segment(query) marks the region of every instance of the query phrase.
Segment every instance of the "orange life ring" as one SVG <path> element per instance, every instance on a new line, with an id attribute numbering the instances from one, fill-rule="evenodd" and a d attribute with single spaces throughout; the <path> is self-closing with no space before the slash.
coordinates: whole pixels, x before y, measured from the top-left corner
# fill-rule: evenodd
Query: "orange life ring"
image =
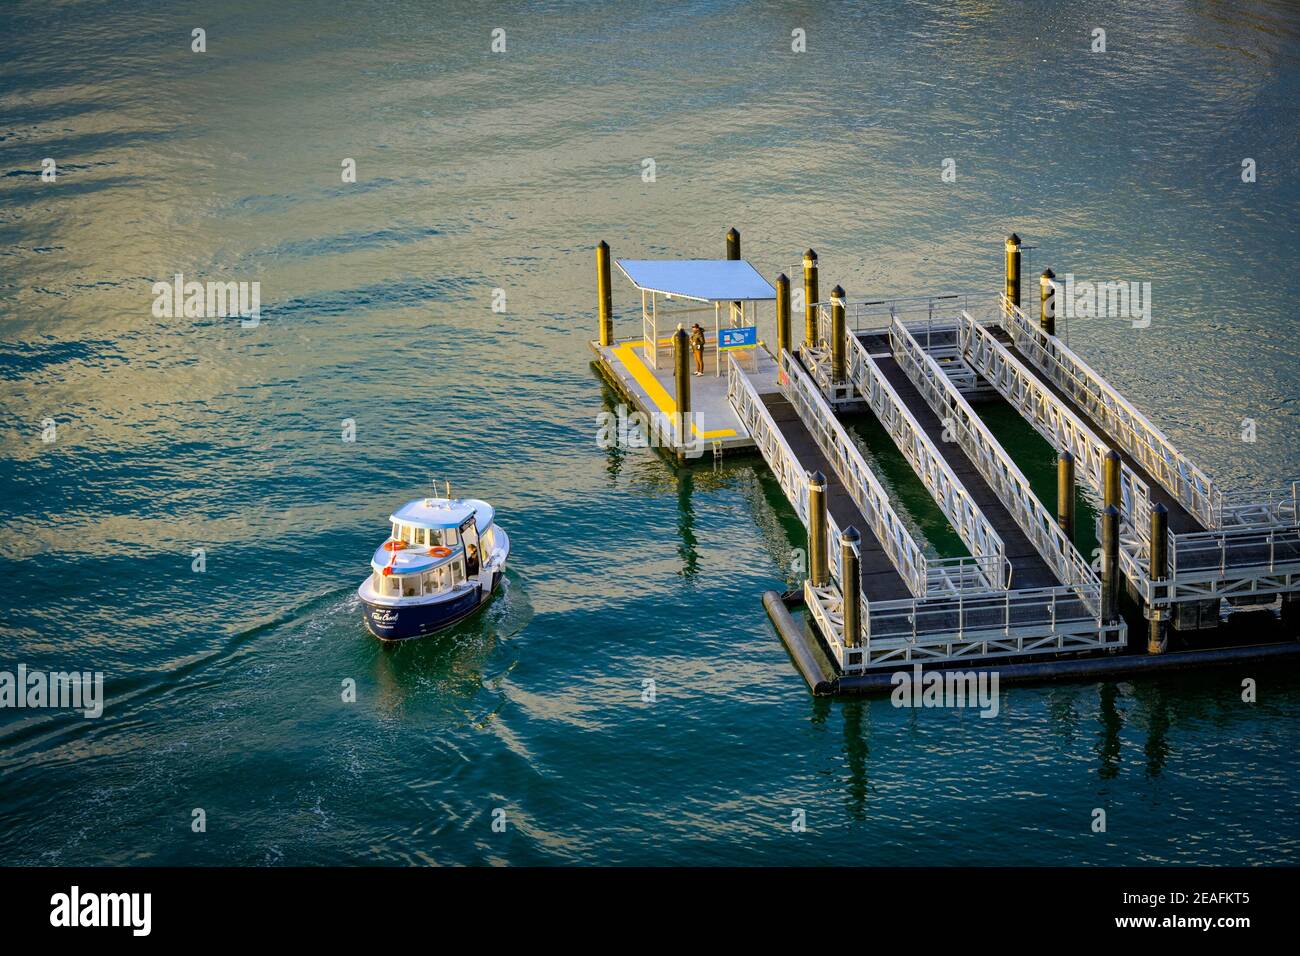
<path id="1" fill-rule="evenodd" d="M 396 540 L 390 540 L 383 545 L 384 550 L 393 551 L 398 551 L 407 547 L 407 545 L 404 541 Z"/>
<path id="2" fill-rule="evenodd" d="M 444 546 L 433 546 L 428 551 L 428 555 L 434 557 L 443 558 L 449 556 L 452 552 L 451 548 Z"/>

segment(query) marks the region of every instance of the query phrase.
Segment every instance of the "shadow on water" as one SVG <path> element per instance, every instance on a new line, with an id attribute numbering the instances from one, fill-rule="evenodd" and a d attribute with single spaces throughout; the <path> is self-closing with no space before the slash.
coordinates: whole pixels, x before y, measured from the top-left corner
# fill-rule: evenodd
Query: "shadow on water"
<path id="1" fill-rule="evenodd" d="M 444 632 L 417 639 L 393 643 L 380 642 L 359 626 L 359 634 L 376 646 L 370 669 L 374 684 L 368 692 L 376 697 L 378 709 L 393 713 L 402 710 L 413 696 L 432 686 L 460 698 L 468 698 L 497 676 L 490 671 L 496 650 L 526 627 L 535 615 L 522 579 L 516 572 L 508 570 L 500 590 L 482 610 Z M 506 673 L 513 665 L 513 661 L 500 661 Z"/>
<path id="2" fill-rule="evenodd" d="M 844 702 L 842 709 L 844 745 L 843 750 L 848 774 L 846 798 L 848 813 L 856 820 L 867 819 L 866 806 L 869 790 L 868 781 L 868 771 L 870 751 L 866 729 L 868 708 L 868 702 L 861 700 L 849 700 Z"/>

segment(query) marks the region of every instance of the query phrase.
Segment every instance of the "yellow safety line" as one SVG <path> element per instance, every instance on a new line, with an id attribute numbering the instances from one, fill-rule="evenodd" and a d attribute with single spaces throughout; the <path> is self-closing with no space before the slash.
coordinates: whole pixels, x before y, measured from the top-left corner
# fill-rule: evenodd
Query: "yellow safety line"
<path id="1" fill-rule="evenodd" d="M 662 413 L 675 417 L 677 411 L 675 401 L 667 392 L 635 352 L 635 348 L 643 346 L 645 341 L 627 341 L 616 346 L 610 350 L 624 365 Z M 693 434 L 700 439 L 711 439 L 737 436 L 735 429 L 725 429 L 700 432 L 692 422 L 691 429 Z"/>

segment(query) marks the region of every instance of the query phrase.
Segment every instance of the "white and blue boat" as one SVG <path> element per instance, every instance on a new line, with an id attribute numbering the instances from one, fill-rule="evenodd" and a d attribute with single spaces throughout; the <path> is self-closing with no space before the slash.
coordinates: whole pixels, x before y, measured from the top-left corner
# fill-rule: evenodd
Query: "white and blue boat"
<path id="1" fill-rule="evenodd" d="M 494 508 L 479 499 L 425 498 L 408 502 L 391 515 L 392 536 L 373 553 L 371 574 L 358 589 L 368 630 L 382 641 L 399 641 L 432 634 L 460 621 L 484 605 L 500 585 L 510 548 L 508 535 L 494 523 Z"/>

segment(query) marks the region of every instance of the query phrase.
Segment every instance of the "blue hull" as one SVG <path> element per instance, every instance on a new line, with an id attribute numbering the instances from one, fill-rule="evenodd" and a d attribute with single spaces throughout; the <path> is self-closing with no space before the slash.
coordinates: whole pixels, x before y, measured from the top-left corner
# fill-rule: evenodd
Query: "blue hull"
<path id="1" fill-rule="evenodd" d="M 491 588 L 485 593 L 480 587 L 469 590 L 459 598 L 425 604 L 402 605 L 397 607 L 371 603 L 363 600 L 364 618 L 368 630 L 381 641 L 401 641 L 430 635 L 449 627 L 473 613 L 485 604 L 500 583 L 501 574 L 498 570 L 493 576 Z"/>

